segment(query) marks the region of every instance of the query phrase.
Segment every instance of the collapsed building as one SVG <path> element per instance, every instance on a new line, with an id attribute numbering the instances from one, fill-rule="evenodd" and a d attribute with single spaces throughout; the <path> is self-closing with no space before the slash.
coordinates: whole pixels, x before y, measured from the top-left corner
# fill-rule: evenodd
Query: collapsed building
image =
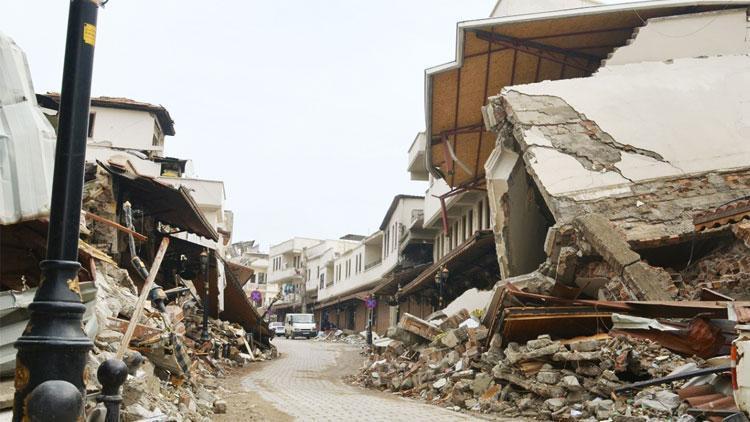
<path id="1" fill-rule="evenodd" d="M 122 350 L 129 349 L 126 359 L 132 374 L 124 386 L 124 420 L 146 419 L 204 420 L 214 413 L 226 410 L 216 378 L 225 373 L 226 368 L 274 356 L 267 325 L 242 288 L 241 272 L 226 263 L 225 250 L 231 241 L 232 213 L 224 208 L 223 182 L 190 178 L 192 162 L 163 156 L 164 137 L 174 135 L 174 123 L 164 107 L 122 98 L 98 97 L 91 101 L 78 259 L 81 265 L 76 286 L 86 307 L 84 330 L 96 345 L 90 354 L 86 382 L 89 393 L 101 388 L 96 377 L 98 364 Z M 46 255 L 48 225 L 59 94 L 35 94 L 24 54 L 11 39 L 0 34 L 0 55 L 2 74 L 0 85 L 3 142 L 0 223 L 0 324 L 4 328 L 0 346 L 0 374 L 3 386 L 11 383 L 16 353 L 13 344 L 28 324 L 29 307 L 40 281 L 39 263 Z M 144 288 L 149 269 L 154 272 L 157 290 Z M 151 302 L 136 310 L 137 297 L 148 294 Z M 127 326 L 135 326 L 132 338 L 126 338 Z M 131 351 L 139 351 L 146 359 L 135 358 Z M 3 410 L 10 402 L 3 397 Z"/>
<path id="2" fill-rule="evenodd" d="M 748 2 L 654 1 L 548 11 L 524 10 L 523 2 L 501 1 L 495 11 L 527 12 L 458 23 L 457 60 L 426 71 L 426 139 L 423 152 L 429 179 L 443 180 L 450 193 L 485 191 L 489 202 L 493 244 L 500 277 L 487 303 L 461 311 L 461 298 L 446 311 L 427 316 L 405 315 L 376 344 L 376 353 L 355 379 L 357 383 L 464 409 L 502 412 L 508 416 L 566 420 L 570 419 L 696 417 L 725 416 L 737 411 L 725 365 L 736 326 L 748 323 L 747 242 L 748 190 L 748 82 Z M 692 371 L 697 368 L 719 374 L 708 381 Z M 662 360 L 637 363 L 637 356 L 660 356 Z M 601 354 L 617 351 L 614 368 Z M 662 368 L 659 372 L 632 371 L 627 367 Z M 636 408 L 624 399 L 636 394 Z M 443 232 L 455 237 L 449 225 Z"/>

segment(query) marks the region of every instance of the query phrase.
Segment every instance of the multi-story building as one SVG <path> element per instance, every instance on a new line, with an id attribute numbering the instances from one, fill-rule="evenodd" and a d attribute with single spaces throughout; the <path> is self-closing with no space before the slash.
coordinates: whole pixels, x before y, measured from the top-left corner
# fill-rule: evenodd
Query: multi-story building
<path id="1" fill-rule="evenodd" d="M 278 285 L 283 294 L 283 299 L 274 307 L 279 310 L 283 309 L 285 305 L 289 307 L 296 305 L 301 309 L 304 278 L 303 265 L 303 252 L 308 248 L 318 245 L 323 240 L 299 237 L 296 237 L 270 247 L 269 254 L 268 283 L 273 283 Z"/>
<path id="2" fill-rule="evenodd" d="M 172 158 L 164 156 L 165 136 L 175 136 L 174 123 L 167 109 L 161 106 L 119 97 L 96 97 L 91 99 L 87 144 L 86 161 L 92 163 L 99 161 L 106 163 L 111 159 L 119 156 L 121 161 L 127 160 L 134 171 L 141 175 L 153 177 L 164 175 L 174 176 L 191 175 L 193 171 L 191 161 Z M 56 92 L 46 94 L 37 94 L 37 100 L 53 126 L 57 127 L 57 111 L 59 107 L 60 96 Z"/>
<path id="3" fill-rule="evenodd" d="M 392 306 L 390 310 L 390 324 L 395 324 L 399 314 L 405 312 L 424 317 L 438 308 L 441 302 L 445 304 L 471 287 L 490 287 L 499 278 L 491 226 L 492 221 L 487 192 L 482 184 L 452 190 L 444 179 L 436 177 L 427 170 L 426 156 L 427 140 L 423 132 L 416 136 L 409 150 L 408 170 L 412 180 L 423 180 L 428 182 L 420 213 L 414 216 L 415 221 L 409 229 L 410 236 L 418 235 L 423 239 L 429 239 L 431 256 L 418 262 L 431 264 L 419 267 L 419 271 L 403 272 L 390 283 L 385 284 L 376 289 L 376 293 L 389 299 Z M 437 288 L 435 277 L 445 273 L 448 277 L 442 290 Z M 409 242 L 404 242 L 402 247 L 408 247 Z"/>
<path id="4" fill-rule="evenodd" d="M 410 268 L 430 261 L 432 252 L 432 237 L 422 229 L 422 210 L 424 198 L 420 196 L 397 195 L 392 201 L 380 226 L 380 230 L 361 240 L 352 248 L 342 253 L 330 263 L 333 279 L 318 285 L 318 294 L 315 311 L 322 326 L 331 326 L 360 331 L 365 329 L 370 314 L 365 305 L 367 299 L 375 298 L 375 289 L 393 279 L 394 275 L 405 268 Z M 377 305 L 372 314 L 376 330 L 384 331 L 390 322 L 388 305 L 386 301 L 376 300 Z"/>

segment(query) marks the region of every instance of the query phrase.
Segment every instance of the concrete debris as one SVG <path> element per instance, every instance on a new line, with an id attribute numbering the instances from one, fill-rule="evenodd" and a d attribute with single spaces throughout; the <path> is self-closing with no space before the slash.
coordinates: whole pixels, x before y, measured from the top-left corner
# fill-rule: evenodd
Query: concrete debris
<path id="1" fill-rule="evenodd" d="M 366 345 L 366 338 L 359 333 L 350 332 L 352 333 L 346 335 L 345 331 L 339 330 L 330 331 L 326 334 L 315 337 L 314 341 L 321 341 L 337 343 L 346 343 L 351 345 L 355 345 L 362 346 Z"/>
<path id="2" fill-rule="evenodd" d="M 620 416 L 660 417 L 675 410 L 680 404 L 670 391 L 645 390 L 639 394 L 637 402 L 613 402 L 610 398 L 614 388 L 627 384 L 630 380 L 663 376 L 687 364 L 702 365 L 702 360 L 679 356 L 648 340 L 628 337 L 600 335 L 587 338 L 554 340 L 548 335 L 542 335 L 523 344 L 510 342 L 504 348 L 497 334 L 485 349 L 475 335 L 485 327 L 467 328 L 458 327 L 438 336 L 431 342 L 414 343 L 407 347 L 398 341 L 398 350 L 394 351 L 392 342 L 386 347 L 376 347 L 373 355 L 369 356 L 359 373 L 347 379 L 351 383 L 462 410 L 498 414 L 504 417 L 544 420 L 600 420 Z M 661 407 L 654 403 L 665 402 Z M 409 349 L 416 354 L 409 356 Z"/>
<path id="3" fill-rule="evenodd" d="M 167 308 L 170 324 L 148 304 L 130 343 L 130 350 L 124 357 L 130 373 L 123 389 L 122 421 L 152 420 L 187 421 L 210 421 L 214 413 L 227 413 L 227 403 L 220 397 L 226 393 L 221 386 L 221 380 L 231 368 L 242 367 L 257 361 L 276 358 L 276 348 L 263 350 L 256 347 L 250 352 L 245 330 L 237 324 L 209 318 L 209 342 L 201 342 L 202 326 L 202 311 L 192 294 L 184 294 L 175 298 Z M 94 348 L 89 355 L 87 387 L 91 393 L 101 388 L 95 375 L 100 363 L 113 356 L 119 347 L 137 299 L 133 282 L 126 271 L 106 262 L 96 262 L 97 303 L 95 308 L 97 328 Z"/>

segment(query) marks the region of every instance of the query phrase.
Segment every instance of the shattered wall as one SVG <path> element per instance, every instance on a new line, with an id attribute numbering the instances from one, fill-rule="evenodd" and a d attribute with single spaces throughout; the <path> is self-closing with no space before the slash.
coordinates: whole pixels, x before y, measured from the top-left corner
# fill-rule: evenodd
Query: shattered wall
<path id="1" fill-rule="evenodd" d="M 547 230 L 554 222 L 545 205 L 527 174 L 519 155 L 508 149 L 497 148 L 490 157 L 486 166 L 488 198 L 490 206 L 499 266 L 503 279 L 535 270 L 546 257 L 543 246 Z"/>
<path id="2" fill-rule="evenodd" d="M 731 56 L 696 59 L 682 59 L 667 63 L 643 63 L 610 67 L 589 78 L 541 83 L 513 87 L 492 98 L 490 107 L 498 124 L 493 130 L 498 134 L 497 147 L 511 149 L 522 156 L 525 166 L 557 222 L 568 222 L 578 215 L 594 212 L 604 214 L 622 229 L 630 242 L 635 245 L 657 239 L 678 237 L 693 232 L 692 218 L 695 213 L 750 193 L 750 143 L 745 142 L 750 131 L 749 113 L 742 112 L 750 102 L 750 85 L 746 75 L 750 74 L 750 56 Z"/>

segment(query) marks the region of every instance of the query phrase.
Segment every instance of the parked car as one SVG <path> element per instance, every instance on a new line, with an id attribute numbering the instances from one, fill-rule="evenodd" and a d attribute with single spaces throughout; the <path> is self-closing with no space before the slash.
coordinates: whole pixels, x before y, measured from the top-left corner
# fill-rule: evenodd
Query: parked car
<path id="1" fill-rule="evenodd" d="M 317 335 L 317 329 L 313 314 L 287 314 L 285 320 L 285 338 L 305 337 L 309 339 Z"/>
<path id="2" fill-rule="evenodd" d="M 270 323 L 269 324 L 269 328 L 272 333 L 273 333 L 274 337 L 277 336 L 283 336 L 284 334 L 284 324 L 281 322 L 272 322 Z"/>

